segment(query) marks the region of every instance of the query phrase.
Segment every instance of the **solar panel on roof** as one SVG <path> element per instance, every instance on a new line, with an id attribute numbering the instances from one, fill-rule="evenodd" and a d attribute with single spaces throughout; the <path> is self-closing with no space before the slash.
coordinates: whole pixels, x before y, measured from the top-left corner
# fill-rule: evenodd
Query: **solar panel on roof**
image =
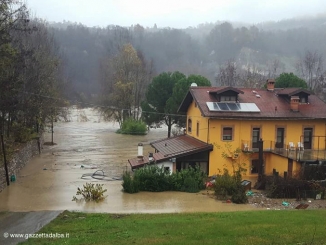
<path id="1" fill-rule="evenodd" d="M 226 103 L 218 103 L 219 108 L 224 111 L 229 111 L 229 108 Z"/>
<path id="2" fill-rule="evenodd" d="M 220 110 L 216 102 L 212 104 L 214 105 L 213 106 L 214 110 Z"/>
<path id="3" fill-rule="evenodd" d="M 247 107 L 248 107 L 250 112 L 259 112 L 260 111 L 256 104 L 254 103 L 246 103 Z"/>
<path id="4" fill-rule="evenodd" d="M 234 112 L 260 112 L 260 110 L 255 103 L 233 103 L 215 102 L 206 102 L 206 104 L 209 110 L 211 111 L 215 111 Z"/>
<path id="5" fill-rule="evenodd" d="M 238 105 L 238 103 L 227 103 L 227 105 L 231 111 L 236 111 L 240 110 L 240 109 Z"/>

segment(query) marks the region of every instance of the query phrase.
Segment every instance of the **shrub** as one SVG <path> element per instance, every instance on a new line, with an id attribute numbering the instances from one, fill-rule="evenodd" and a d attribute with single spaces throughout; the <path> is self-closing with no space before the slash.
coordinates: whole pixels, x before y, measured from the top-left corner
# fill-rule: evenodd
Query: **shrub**
<path id="1" fill-rule="evenodd" d="M 194 183 L 191 185 L 194 185 L 197 191 L 196 192 L 205 188 L 205 185 L 204 180 L 207 176 L 206 175 L 200 168 L 196 166 L 197 167 L 190 167 L 179 172 L 175 173 L 174 183 L 175 187 L 174 185 L 175 190 L 189 192 L 189 185 L 190 181 Z"/>
<path id="2" fill-rule="evenodd" d="M 130 172 L 124 172 L 123 177 L 123 181 L 122 185 L 124 192 L 131 193 L 135 193 L 139 192 L 139 181 L 131 176 Z"/>
<path id="3" fill-rule="evenodd" d="M 186 179 L 185 177 L 184 184 L 184 191 L 186 192 L 195 193 L 199 191 L 200 190 L 198 184 L 195 179 L 196 178 L 191 177 L 187 177 Z"/>
<path id="4" fill-rule="evenodd" d="M 238 187 L 232 195 L 231 200 L 233 203 L 242 204 L 246 203 L 248 202 L 248 198 L 245 192 L 244 186 L 243 188 L 240 183 L 240 187 L 239 185 Z"/>
<path id="5" fill-rule="evenodd" d="M 311 198 L 315 198 L 317 194 L 322 194 L 323 198 L 326 191 L 326 188 L 322 186 L 322 182 L 318 181 L 310 181 L 292 178 L 285 179 L 279 176 L 265 176 L 263 180 L 265 182 L 266 190 L 267 197 L 274 198 L 297 198 L 298 200 L 302 199 Z"/>
<path id="6" fill-rule="evenodd" d="M 104 193 L 108 190 L 107 189 L 103 189 L 103 184 L 97 184 L 95 185 L 91 183 L 85 183 L 87 184 L 83 185 L 83 189 L 77 188 L 77 191 L 76 196 L 81 195 L 82 197 L 81 199 L 77 199 L 77 197 L 75 196 L 73 197 L 73 201 L 83 200 L 88 201 L 95 201 L 97 202 L 102 200 L 105 199 Z"/>
<path id="7" fill-rule="evenodd" d="M 135 178 L 137 178 L 139 182 L 139 187 L 141 191 L 143 191 L 158 192 L 171 190 L 170 181 L 170 172 L 166 170 L 162 167 L 158 167 L 157 165 L 154 165 L 150 166 L 146 166 L 135 171 Z"/>
<path id="8" fill-rule="evenodd" d="M 174 173 L 170 174 L 170 172 L 163 167 L 159 167 L 156 165 L 151 165 L 136 170 L 133 177 L 128 173 L 125 173 L 123 177 L 123 183 L 122 185 L 125 192 L 130 193 L 134 193 L 140 191 L 160 192 L 161 191 L 178 191 L 193 192 L 197 192 L 205 187 L 204 180 L 206 177 L 205 173 L 202 172 L 199 167 L 185 169 L 181 171 Z"/>
<path id="9" fill-rule="evenodd" d="M 147 132 L 147 127 L 145 123 L 141 121 L 136 120 L 129 118 L 122 123 L 121 127 L 122 128 L 118 130 L 117 133 L 125 134 L 138 135 L 145 135 Z"/>
<path id="10" fill-rule="evenodd" d="M 222 175 L 220 175 L 216 176 L 214 187 L 215 193 L 218 199 L 225 200 L 231 198 L 232 202 L 237 203 L 247 203 L 248 200 L 245 192 L 245 188 L 241 185 L 241 171 L 240 169 L 236 171 L 235 172 L 233 176 L 230 175 L 227 169 L 224 169 L 224 171 Z"/>

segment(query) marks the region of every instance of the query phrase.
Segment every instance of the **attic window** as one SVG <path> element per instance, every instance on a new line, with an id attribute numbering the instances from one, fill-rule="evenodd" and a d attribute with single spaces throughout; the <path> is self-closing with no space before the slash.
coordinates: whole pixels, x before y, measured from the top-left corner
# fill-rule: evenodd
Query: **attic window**
<path id="1" fill-rule="evenodd" d="M 307 97 L 300 97 L 300 103 L 305 104 L 307 103 Z"/>
<path id="2" fill-rule="evenodd" d="M 220 98 L 220 100 L 221 102 L 226 101 L 231 101 L 236 102 L 237 98 L 236 96 L 228 96 L 222 95 Z"/>

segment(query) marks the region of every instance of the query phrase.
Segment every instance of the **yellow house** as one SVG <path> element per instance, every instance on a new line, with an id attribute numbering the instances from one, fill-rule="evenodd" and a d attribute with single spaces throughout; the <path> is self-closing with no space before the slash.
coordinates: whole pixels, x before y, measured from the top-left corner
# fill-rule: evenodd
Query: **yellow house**
<path id="1" fill-rule="evenodd" d="M 209 176 L 218 174 L 226 168 L 231 172 L 239 166 L 245 169 L 244 173 L 247 179 L 256 180 L 259 174 L 270 175 L 277 171 L 281 175 L 294 176 L 304 164 L 326 164 L 326 104 L 316 96 L 304 89 L 298 88 L 274 89 L 274 80 L 267 80 L 267 89 L 259 89 L 224 87 L 191 87 L 179 108 L 179 112 L 187 113 L 187 126 L 186 131 L 187 135 L 213 146 L 213 150 L 209 152 L 208 171 Z"/>
<path id="2" fill-rule="evenodd" d="M 154 162 L 166 168 L 173 172 L 191 166 L 197 165 L 211 176 L 221 173 L 226 168 L 231 173 L 240 166 L 243 170 L 244 178 L 254 181 L 261 175 L 271 175 L 275 172 L 282 176 L 295 176 L 304 164 L 326 164 L 326 104 L 316 96 L 304 89 L 296 88 L 274 89 L 274 80 L 267 80 L 267 89 L 259 89 L 224 87 L 191 87 L 179 108 L 179 112 L 187 114 L 187 125 L 185 135 L 160 140 L 150 143 L 156 149 L 151 162 L 147 156 L 141 156 L 128 160 L 132 168 L 135 169 L 149 163 Z"/>

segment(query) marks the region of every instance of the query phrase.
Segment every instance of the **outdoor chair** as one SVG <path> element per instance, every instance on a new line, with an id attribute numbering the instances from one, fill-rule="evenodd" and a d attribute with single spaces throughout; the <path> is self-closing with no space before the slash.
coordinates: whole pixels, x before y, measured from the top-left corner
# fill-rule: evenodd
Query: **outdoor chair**
<path id="1" fill-rule="evenodd" d="M 298 142 L 298 149 L 299 151 L 303 151 L 304 150 L 304 146 L 302 142 Z"/>
<path id="2" fill-rule="evenodd" d="M 289 142 L 289 150 L 295 150 L 295 146 L 293 142 Z"/>
<path id="3" fill-rule="evenodd" d="M 243 151 L 249 151 L 249 147 L 247 143 L 245 143 L 243 144 L 244 148 L 243 146 Z"/>

